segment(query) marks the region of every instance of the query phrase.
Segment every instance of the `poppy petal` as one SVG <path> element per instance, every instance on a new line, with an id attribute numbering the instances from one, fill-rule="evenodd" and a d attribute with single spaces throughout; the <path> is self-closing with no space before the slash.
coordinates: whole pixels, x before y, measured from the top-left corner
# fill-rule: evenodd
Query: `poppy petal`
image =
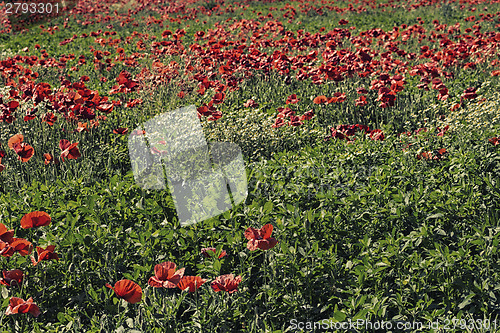
<path id="1" fill-rule="evenodd" d="M 5 242 L 10 242 L 13 238 L 14 234 L 14 230 L 8 230 L 6 226 L 1 223 L 0 224 L 0 240 L 1 240 Z"/>
<path id="2" fill-rule="evenodd" d="M 189 288 L 189 292 L 195 292 L 200 286 L 204 284 L 207 280 L 202 278 L 198 276 L 184 276 L 179 282 L 177 285 L 181 290 L 185 290 L 185 289 Z"/>
<path id="3" fill-rule="evenodd" d="M 115 283 L 114 290 L 117 296 L 132 304 L 140 302 L 142 298 L 142 290 L 140 286 L 131 280 L 123 279 Z"/>
<path id="4" fill-rule="evenodd" d="M 8 140 L 8 147 L 12 149 L 13 149 L 13 146 L 17 143 L 22 143 L 24 138 L 22 134 L 17 134 L 13 136 Z"/>
<path id="5" fill-rule="evenodd" d="M 21 227 L 24 229 L 42 226 L 46 226 L 50 224 L 51 220 L 51 218 L 49 214 L 45 212 L 41 211 L 35 211 L 27 214 L 22 217 L 21 222 Z"/>
<path id="6" fill-rule="evenodd" d="M 265 239 L 270 237 L 272 233 L 273 229 L 273 225 L 271 224 L 266 224 L 260 229 L 260 233 L 261 237 Z"/>

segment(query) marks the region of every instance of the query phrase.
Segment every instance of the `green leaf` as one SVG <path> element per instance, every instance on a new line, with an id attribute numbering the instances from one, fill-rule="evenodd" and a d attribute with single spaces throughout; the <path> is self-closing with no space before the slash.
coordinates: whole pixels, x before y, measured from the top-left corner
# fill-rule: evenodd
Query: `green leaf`
<path id="1" fill-rule="evenodd" d="M 2 288 L 1 291 L 2 298 L 5 299 L 9 297 L 9 293 L 8 289 L 4 286 L 0 287 Z"/>
<path id="2" fill-rule="evenodd" d="M 461 309 L 462 309 L 468 305 L 472 302 L 472 299 L 475 295 L 473 292 L 466 297 L 465 298 L 462 302 L 458 304 L 458 308 Z"/>
<path id="3" fill-rule="evenodd" d="M 333 315 L 333 318 L 335 322 L 341 322 L 345 321 L 345 320 L 347 316 L 343 312 L 339 311 L 335 311 Z"/>

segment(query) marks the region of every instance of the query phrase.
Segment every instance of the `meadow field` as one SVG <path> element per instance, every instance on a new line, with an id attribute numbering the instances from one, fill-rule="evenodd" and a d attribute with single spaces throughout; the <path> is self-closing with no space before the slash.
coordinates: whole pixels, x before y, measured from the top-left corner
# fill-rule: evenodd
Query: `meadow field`
<path id="1" fill-rule="evenodd" d="M 500 0 L 315 0 L 311 1 L 193 0 L 37 1 L 17 5 L 14 0 L 0 4 L 0 332 L 500 332 Z M 134 178 L 128 144 L 144 123 L 160 114 L 194 104 L 207 142 L 232 142 L 241 148 L 248 184 L 247 198 L 228 212 L 191 225 L 181 225 L 170 191 L 141 188 Z"/>

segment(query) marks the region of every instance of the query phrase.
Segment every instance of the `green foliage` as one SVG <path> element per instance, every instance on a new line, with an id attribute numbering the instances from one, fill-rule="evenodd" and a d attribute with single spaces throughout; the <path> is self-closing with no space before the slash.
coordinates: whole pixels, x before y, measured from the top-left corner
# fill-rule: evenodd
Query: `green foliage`
<path id="1" fill-rule="evenodd" d="M 29 106 L 24 106 L 13 124 L 0 123 L 0 141 L 7 154 L 1 162 L 9 167 L 0 173 L 0 222 L 37 246 L 55 245 L 60 258 L 32 266 L 28 257 L 0 258 L 0 270 L 22 269 L 26 277 L 20 289 L 1 287 L 0 322 L 1 332 L 213 332 L 293 332 L 291 321 L 304 322 L 362 320 L 449 323 L 453 331 L 461 332 L 463 321 L 490 322 L 491 328 L 476 331 L 496 331 L 500 292 L 500 272 L 498 247 L 500 240 L 500 147 L 489 144 L 487 138 L 499 135 L 497 77 L 490 77 L 485 63 L 472 70 L 453 69 L 456 75 L 450 83 L 450 100 L 435 103 L 436 93 L 415 88 L 419 80 L 410 77 L 394 108 L 382 109 L 373 103 L 361 109 L 353 104 L 358 86 L 369 87 L 371 78 L 354 78 L 335 84 L 314 85 L 309 81 L 289 81 L 273 71 L 268 75 L 259 73 L 243 81 L 239 90 L 229 93 L 220 108 L 224 116 L 215 122 L 201 119 L 207 141 L 227 141 L 237 143 L 244 153 L 248 178 L 248 197 L 244 203 L 221 215 L 187 227 L 179 225 L 172 196 L 167 191 L 143 190 L 135 184 L 130 165 L 126 136 L 111 133 L 117 127 L 135 128 L 155 115 L 188 104 L 202 105 L 210 100 L 212 91 L 201 97 L 179 77 L 151 92 L 134 93 L 120 97 L 124 103 L 135 97 L 145 100 L 139 109 L 121 108 L 88 132 L 73 132 L 76 124 L 60 121 L 51 126 L 39 121 L 24 122 L 22 117 Z M 419 16 L 429 25 L 435 14 L 433 6 L 410 11 L 400 8 L 383 13 L 375 9 L 362 13 L 341 14 L 313 9 L 297 15 L 301 27 L 313 33 L 322 27 L 333 30 L 344 17 L 359 31 L 376 27 L 388 30 L 403 23 L 414 24 Z M 1 38 L 5 50 L 18 50 L 39 43 L 52 55 L 83 52 L 96 43 L 87 38 L 60 47 L 59 41 L 72 36 L 65 28 L 50 36 L 40 35 L 38 26 L 32 31 Z M 74 81 L 88 74 L 88 88 L 108 93 L 122 69 L 137 75 L 141 69 L 118 65 L 107 71 L 96 70 L 90 60 L 77 72 L 56 68 L 41 68 L 39 81 L 57 85 L 61 75 L 67 75 Z M 196 293 L 154 288 L 147 284 L 156 264 L 169 260 L 186 269 L 185 275 L 199 275 L 209 280 Z M 358 132 L 352 145 L 343 140 L 323 140 L 332 126 L 357 123 L 384 130 L 385 140 L 375 141 Z M 271 251 L 248 251 L 244 231 L 249 227 L 259 228 L 269 223 L 274 226 L 273 236 L 280 242 Z M 247 10 L 206 17 L 207 24 L 192 21 L 186 29 L 186 42 L 192 42 L 194 33 L 242 12 L 254 20 L 272 4 L 254 1 Z M 143 302 L 133 305 L 119 299 L 105 285 L 123 279 L 133 280 L 143 288 Z M 56 165 L 43 165 L 43 153 L 60 154 L 58 143 L 62 138 L 78 143 L 83 157 Z M 279 108 L 288 106 L 301 115 L 313 108 L 316 116 L 299 127 L 272 128 Z M 33 298 L 43 313 L 37 318 L 4 315 L 10 297 Z M 18 132 L 35 148 L 35 157 L 27 163 L 19 162 L 14 152 L 6 147 L 8 139 Z M 213 292 L 208 284 L 218 276 L 230 273 L 243 276 L 238 291 L 232 294 Z M 38 210 L 51 214 L 51 226 L 24 230 L 19 225 L 24 214 Z M 465 17 L 455 3 L 445 3 L 437 9 L 442 23 L 451 24 Z M 476 86 L 486 102 L 466 101 L 459 111 L 449 111 L 467 87 Z M 138 27 L 117 25 L 115 38 L 127 37 L 132 29 L 158 35 L 167 27 L 142 24 Z M 345 103 L 318 106 L 311 101 L 318 95 L 332 96 L 336 91 L 348 95 Z M 448 153 L 440 160 L 416 159 L 419 153 L 445 148 Z M 209 246 L 228 253 L 224 258 L 201 256 L 200 249 Z M 79 34 L 106 28 L 106 22 L 79 29 Z M 426 126 L 427 131 L 407 137 L 396 133 L 415 130 Z M 288 96 L 295 93 L 301 99 L 297 105 L 285 105 Z M 447 125 L 451 128 L 441 138 L 434 131 Z M 243 106 L 249 98 L 260 104 L 256 109 Z M 408 41 L 410 51 L 419 52 L 420 43 Z M 213 10 L 220 1 L 206 1 L 204 8 Z M 135 52 L 134 43 L 122 44 L 128 54 Z M 182 87 L 188 93 L 183 100 L 175 97 Z M 297 30 L 292 23 L 284 23 L 286 29 Z M 152 59 L 145 59 L 143 65 L 150 68 Z M 172 32 L 182 25 L 171 22 Z M 273 5 L 283 9 L 285 1 Z M 425 327 L 413 331 L 429 332 Z"/>

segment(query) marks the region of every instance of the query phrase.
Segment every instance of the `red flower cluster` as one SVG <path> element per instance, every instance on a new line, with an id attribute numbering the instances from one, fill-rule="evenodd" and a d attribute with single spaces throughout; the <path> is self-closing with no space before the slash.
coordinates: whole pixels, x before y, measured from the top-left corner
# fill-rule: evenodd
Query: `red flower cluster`
<path id="1" fill-rule="evenodd" d="M 436 151 L 432 152 L 433 151 L 423 152 L 417 155 L 417 159 L 432 160 L 439 160 L 443 159 L 444 155 L 448 153 L 447 152 L 445 148 L 443 148 Z"/>
<path id="2" fill-rule="evenodd" d="M 132 75 L 128 72 L 124 70 L 123 72 L 122 70 L 116 80 L 119 84 L 114 86 L 113 87 L 109 93 L 109 94 L 124 93 L 129 93 L 135 91 L 137 91 L 139 87 L 138 88 L 139 82 L 136 80 L 132 79 Z"/>
<path id="3" fill-rule="evenodd" d="M 384 108 L 395 105 L 396 94 L 404 89 L 404 86 L 406 82 L 401 74 L 391 76 L 387 74 L 381 74 L 378 79 L 372 81 L 371 83 L 370 90 L 378 90 L 378 96 L 377 101 L 380 101 L 379 107 Z"/>
<path id="4" fill-rule="evenodd" d="M 155 275 L 149 278 L 148 284 L 152 287 L 159 288 L 178 288 L 182 290 L 189 289 L 189 292 L 194 292 L 208 280 L 197 276 L 184 276 L 185 268 L 177 269 L 176 263 L 170 262 L 163 262 L 163 263 L 155 265 Z M 241 275 L 236 278 L 231 274 L 218 277 L 212 282 L 211 286 L 214 291 L 227 291 L 231 293 L 236 291 L 238 285 L 241 281 Z M 209 252 L 217 253 L 215 248 L 202 248 L 201 253 L 206 257 L 210 257 Z M 224 251 L 222 251 L 218 258 L 222 258 L 228 254 Z"/>
<path id="5" fill-rule="evenodd" d="M 201 118 L 201 116 L 205 116 L 208 117 L 207 120 L 212 121 L 216 120 L 222 117 L 222 113 L 216 109 L 213 105 L 213 101 L 210 101 L 209 103 L 198 108 L 197 109 L 198 113 L 198 117 Z"/>
<path id="6" fill-rule="evenodd" d="M 334 93 L 333 97 L 327 98 L 326 96 L 322 95 L 318 96 L 313 99 L 313 103 L 316 104 L 323 104 L 340 103 L 344 102 L 346 100 L 346 96 L 345 93 L 335 92 L 337 93 Z"/>
<path id="7" fill-rule="evenodd" d="M 29 161 L 34 155 L 34 151 L 33 147 L 23 142 L 25 137 L 21 134 L 16 134 L 9 139 L 8 143 L 8 147 L 15 151 L 20 161 L 25 162 Z M 77 146 L 79 142 L 71 143 L 67 140 L 62 139 L 59 143 L 59 146 L 62 151 L 60 156 L 63 162 L 65 158 L 70 159 L 76 159 L 81 156 L 81 155 Z M 45 160 L 45 165 L 52 163 L 58 163 L 51 154 L 45 152 L 44 156 Z M 1 164 L 1 158 L 5 155 L 5 151 L 0 151 L 0 162 Z M 0 171 L 1 171 L 6 167 L 0 164 Z M 80 122 L 78 126 L 83 126 Z"/>
<path id="8" fill-rule="evenodd" d="M 143 103 L 143 100 L 141 99 L 132 99 L 124 105 L 126 106 L 124 107 L 132 108 Z"/>
<path id="9" fill-rule="evenodd" d="M 385 137 L 383 131 L 379 129 L 370 130 L 368 126 L 364 125 L 356 124 L 354 125 L 337 125 L 334 129 L 332 126 L 330 136 L 326 137 L 325 140 L 329 140 L 333 138 L 344 140 L 344 139 L 348 141 L 348 143 L 352 142 L 356 139 L 351 137 L 359 131 L 363 131 L 364 133 L 369 135 L 372 140 L 384 141 Z"/>
<path id="10" fill-rule="evenodd" d="M 1 96 L 0 98 L 0 121 L 5 121 L 5 122 L 10 124 L 11 123 L 15 120 L 14 116 L 12 114 L 17 108 L 20 105 L 18 101 L 14 101 L 4 102 Z"/>
<path id="11" fill-rule="evenodd" d="M 23 256 L 28 255 L 32 252 L 33 246 L 29 241 L 19 238 L 14 238 L 14 230 L 8 230 L 4 225 L 0 223 L 0 254 L 5 257 L 10 257 L 16 252 Z M 35 304 L 31 297 L 26 301 L 20 298 L 15 297 L 11 297 L 6 313 L 6 315 L 21 313 L 30 313 L 36 317 L 40 315 L 39 307 Z M 50 215 L 42 211 L 35 211 L 24 215 L 21 220 L 21 227 L 25 229 L 50 225 L 51 219 Z M 8 286 L 21 285 L 24 275 L 21 270 L 16 269 L 9 271 L 2 271 L 3 278 L 0 278 L 0 284 Z M 36 265 L 42 260 L 59 259 L 57 254 L 54 252 L 55 246 L 51 245 L 44 249 L 41 247 L 37 247 L 38 257 L 38 261 L 31 257 L 32 265 Z"/>
<path id="12" fill-rule="evenodd" d="M 176 265 L 171 262 L 165 262 L 155 266 L 155 275 L 150 278 L 148 282 L 150 286 L 158 288 L 174 288 L 178 287 L 182 290 L 189 288 L 189 292 L 193 292 L 199 288 L 203 284 L 207 281 L 198 276 L 184 276 L 185 267 L 176 271 Z"/>
<path id="13" fill-rule="evenodd" d="M 276 128 L 286 125 L 285 118 L 289 118 L 290 120 L 288 123 L 289 126 L 298 126 L 302 125 L 304 120 L 311 120 L 314 116 L 314 112 L 312 109 L 306 112 L 301 116 L 296 116 L 294 111 L 288 107 L 280 107 L 277 109 L 278 113 L 275 123 L 271 127 Z"/>
<path id="14" fill-rule="evenodd" d="M 14 238 L 14 230 L 8 230 L 4 225 L 0 223 L 0 254 L 5 257 L 11 257 L 15 252 L 19 252 L 23 256 L 28 255 L 32 252 L 33 246 L 29 241 L 21 238 Z M 37 211 L 25 214 L 21 220 L 21 227 L 25 229 L 49 225 L 51 221 L 51 217 L 46 212 Z M 49 246 L 45 249 L 37 246 L 38 258 L 38 262 L 32 257 L 31 259 L 34 265 L 35 265 L 42 260 L 59 259 L 56 253 L 54 253 L 55 246 Z"/>

